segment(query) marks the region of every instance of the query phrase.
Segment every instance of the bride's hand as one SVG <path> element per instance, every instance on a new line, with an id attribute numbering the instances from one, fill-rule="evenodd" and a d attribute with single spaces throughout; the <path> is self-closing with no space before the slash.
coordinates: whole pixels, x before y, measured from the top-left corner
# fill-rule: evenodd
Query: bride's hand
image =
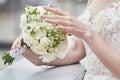
<path id="1" fill-rule="evenodd" d="M 83 39 L 86 38 L 86 37 L 91 35 L 90 32 L 91 34 L 91 30 L 83 23 L 79 20 L 73 16 L 72 16 L 69 14 L 63 11 L 56 8 L 53 8 L 47 7 L 45 5 L 44 9 L 46 10 L 54 13 L 58 15 L 41 15 L 40 17 L 46 21 L 47 22 L 53 24 L 58 24 L 58 26 L 56 28 L 60 30 L 62 30 L 66 32 L 70 33 L 78 37 Z"/>
<path id="2" fill-rule="evenodd" d="M 20 36 L 17 38 L 16 39 L 13 43 L 11 49 L 12 50 L 15 52 L 19 51 L 19 50 L 22 46 L 24 48 L 24 52 L 22 53 L 28 53 L 28 51 L 33 51 L 25 46 L 27 45 L 25 45 L 21 46 L 22 37 Z"/>
<path id="3" fill-rule="evenodd" d="M 13 43 L 11 49 L 12 50 L 15 52 L 19 51 L 19 50 L 21 47 L 21 43 L 22 37 L 20 36 L 17 38 L 16 39 Z"/>

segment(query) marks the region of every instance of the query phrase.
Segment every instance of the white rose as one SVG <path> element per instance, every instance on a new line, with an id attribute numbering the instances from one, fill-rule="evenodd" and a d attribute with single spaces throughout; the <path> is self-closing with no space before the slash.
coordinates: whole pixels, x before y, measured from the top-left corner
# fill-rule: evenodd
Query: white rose
<path id="1" fill-rule="evenodd" d="M 40 24 L 36 25 L 36 27 L 34 29 L 35 32 L 40 31 Z"/>
<path id="2" fill-rule="evenodd" d="M 34 39 L 33 42 L 32 46 L 35 47 L 39 45 L 40 44 L 39 41 Z"/>
<path id="3" fill-rule="evenodd" d="M 50 43 L 50 42 L 49 38 L 45 37 L 43 37 L 42 39 L 41 37 L 40 44 L 41 45 L 45 47 L 47 47 Z"/>
<path id="4" fill-rule="evenodd" d="M 22 34 L 23 40 L 28 46 L 31 46 L 33 44 L 33 40 L 32 36 L 31 36 L 28 34 L 26 33 L 24 33 Z"/>
<path id="5" fill-rule="evenodd" d="M 46 31 L 42 31 L 40 30 L 36 32 L 35 35 L 35 39 L 41 39 L 41 38 L 46 36 L 47 34 L 47 32 Z"/>
<path id="6" fill-rule="evenodd" d="M 47 49 L 40 45 L 38 46 L 34 47 L 36 46 L 31 46 L 32 51 L 33 51 L 37 54 L 41 55 L 46 53 L 47 51 Z"/>
<path id="7" fill-rule="evenodd" d="M 20 23 L 21 21 L 20 25 L 20 28 L 23 28 L 26 23 L 27 20 L 26 15 L 27 14 L 22 14 L 24 15 L 21 15 Z"/>
<path id="8" fill-rule="evenodd" d="M 34 15 L 33 13 L 31 16 L 31 21 L 34 21 L 36 17 L 35 13 Z"/>
<path id="9" fill-rule="evenodd" d="M 39 21 L 38 20 L 40 19 L 40 15 L 36 15 L 35 20 Z"/>
<path id="10" fill-rule="evenodd" d="M 46 12 L 43 8 L 42 6 L 38 6 L 38 10 L 40 11 L 40 15 L 42 15 Z"/>
<path id="11" fill-rule="evenodd" d="M 54 25 L 53 27 L 52 24 L 46 23 L 47 22 L 43 23 L 46 27 L 47 30 L 54 29 Z"/>
<path id="12" fill-rule="evenodd" d="M 60 42 L 60 43 L 56 49 L 55 50 L 57 59 L 58 58 L 63 59 L 65 56 L 66 55 L 65 52 L 67 44 L 67 41 L 63 41 L 65 42 Z"/>

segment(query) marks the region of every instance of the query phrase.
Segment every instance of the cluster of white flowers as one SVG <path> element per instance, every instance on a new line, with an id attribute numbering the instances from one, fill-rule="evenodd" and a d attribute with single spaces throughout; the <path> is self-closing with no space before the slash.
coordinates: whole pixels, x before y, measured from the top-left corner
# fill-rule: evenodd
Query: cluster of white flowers
<path id="1" fill-rule="evenodd" d="M 40 18 L 40 15 L 56 15 L 52 13 L 45 10 L 44 10 L 42 6 L 34 7 L 30 6 L 26 6 L 25 11 L 26 9 L 26 13 L 21 16 L 21 20 L 20 27 L 22 31 L 22 35 L 24 43 L 26 43 L 29 48 L 30 46 L 30 49 L 37 54 L 41 55 L 40 56 L 39 58 L 44 62 L 49 62 L 55 60 L 56 58 L 60 58 L 61 59 L 65 57 L 65 53 L 64 52 L 66 49 L 67 42 L 66 41 L 66 33 L 62 31 L 56 30 L 55 28 L 57 25 L 50 24 L 46 22 Z"/>

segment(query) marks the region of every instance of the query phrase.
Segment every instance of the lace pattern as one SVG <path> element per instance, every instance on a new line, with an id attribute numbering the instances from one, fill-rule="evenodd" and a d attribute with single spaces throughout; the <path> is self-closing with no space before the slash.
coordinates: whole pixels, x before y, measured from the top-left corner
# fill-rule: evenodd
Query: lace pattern
<path id="1" fill-rule="evenodd" d="M 91 29 L 99 33 L 100 33 L 100 34 L 103 38 L 104 39 L 115 49 L 120 52 L 120 2 L 118 3 L 112 3 L 111 7 L 105 9 L 99 12 L 98 15 L 94 16 L 91 15 L 89 9 L 89 8 L 78 18 L 81 20 L 89 26 L 90 26 Z M 120 80 L 120 77 L 115 76 L 114 74 L 105 67 L 95 55 L 87 45 L 85 42 L 86 51 L 87 55 L 87 57 L 81 61 L 86 67 L 87 71 L 86 76 L 85 74 L 85 79 L 83 80 Z"/>

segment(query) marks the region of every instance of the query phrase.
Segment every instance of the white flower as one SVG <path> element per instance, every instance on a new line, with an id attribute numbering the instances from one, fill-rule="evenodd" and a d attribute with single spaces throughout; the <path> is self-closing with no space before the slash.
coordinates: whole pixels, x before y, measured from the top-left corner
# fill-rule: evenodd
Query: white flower
<path id="1" fill-rule="evenodd" d="M 33 51 L 37 54 L 42 55 L 48 52 L 45 52 L 48 50 L 44 47 L 40 45 L 37 46 L 31 46 L 32 51 Z"/>
<path id="2" fill-rule="evenodd" d="M 28 46 L 31 46 L 33 44 L 33 40 L 32 36 L 28 35 L 30 34 L 23 34 L 25 33 L 22 34 L 23 40 Z"/>
<path id="3" fill-rule="evenodd" d="M 39 58 L 44 62 L 50 62 L 56 59 L 57 58 L 63 59 L 65 57 L 66 43 L 66 39 L 64 35 L 66 35 L 66 34 L 60 31 L 55 30 L 55 27 L 57 26 L 48 23 L 41 19 L 40 16 L 41 15 L 56 15 L 50 12 L 45 11 L 42 6 L 37 7 L 27 6 L 26 10 L 26 14 L 24 14 L 21 16 L 21 20 L 20 27 L 22 30 L 23 41 L 28 45 L 26 46 L 29 46 L 32 51 L 37 54 L 41 56 Z"/>
<path id="4" fill-rule="evenodd" d="M 21 17 L 21 23 L 26 23 L 27 19 L 26 15 L 27 16 L 26 14 L 22 14 Z"/>
<path id="5" fill-rule="evenodd" d="M 40 15 L 42 15 L 46 12 L 43 8 L 42 6 L 38 6 L 38 10 L 40 11 Z"/>
<path id="6" fill-rule="evenodd" d="M 40 43 L 38 40 L 34 39 L 32 45 L 31 46 L 35 47 L 39 45 Z"/>
<path id="7" fill-rule="evenodd" d="M 66 48 L 67 44 L 67 43 L 66 39 L 65 41 L 61 42 L 55 50 L 55 52 L 54 52 L 56 57 L 62 59 L 64 58 L 66 54 L 65 53 Z"/>
<path id="8" fill-rule="evenodd" d="M 20 28 L 24 27 L 24 26 L 26 23 L 27 19 L 26 14 L 22 14 L 24 15 L 21 15 L 20 23 L 21 21 L 20 25 Z"/>
<path id="9" fill-rule="evenodd" d="M 50 43 L 50 42 L 49 38 L 45 37 L 44 37 L 42 39 L 41 37 L 40 44 L 41 45 L 44 47 L 47 47 Z"/>
<path id="10" fill-rule="evenodd" d="M 35 13 L 34 15 L 33 13 L 31 16 L 31 21 L 34 21 L 36 17 Z"/>
<path id="11" fill-rule="evenodd" d="M 34 25 L 32 24 L 26 24 L 25 27 L 25 32 L 30 32 L 28 33 L 32 32 L 32 31 L 34 27 Z"/>
<path id="12" fill-rule="evenodd" d="M 42 30 L 38 31 L 35 33 L 35 39 L 40 39 L 46 36 L 47 34 L 47 32 L 45 31 L 40 31 Z"/>
<path id="13" fill-rule="evenodd" d="M 54 29 L 54 25 L 53 27 L 52 24 L 46 23 L 47 22 L 43 23 L 46 27 L 47 30 Z"/>

